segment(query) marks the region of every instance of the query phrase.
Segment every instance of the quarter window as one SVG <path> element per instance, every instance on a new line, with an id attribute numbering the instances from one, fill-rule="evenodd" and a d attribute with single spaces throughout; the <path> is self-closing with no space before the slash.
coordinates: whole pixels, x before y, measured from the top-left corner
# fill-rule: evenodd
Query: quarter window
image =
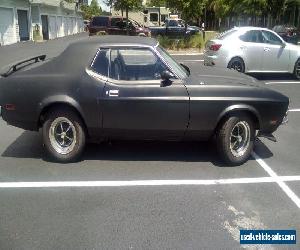
<path id="1" fill-rule="evenodd" d="M 152 80 L 156 80 L 161 79 L 161 73 L 167 68 L 161 61 L 151 50 L 147 49 L 112 49 L 111 52 L 110 77 L 111 78 L 117 80 L 131 81 Z"/>
<path id="2" fill-rule="evenodd" d="M 104 76 L 108 77 L 109 59 L 109 50 L 107 49 L 103 49 L 99 50 L 91 66 L 91 67 L 93 70 L 94 71 L 103 76 Z"/>

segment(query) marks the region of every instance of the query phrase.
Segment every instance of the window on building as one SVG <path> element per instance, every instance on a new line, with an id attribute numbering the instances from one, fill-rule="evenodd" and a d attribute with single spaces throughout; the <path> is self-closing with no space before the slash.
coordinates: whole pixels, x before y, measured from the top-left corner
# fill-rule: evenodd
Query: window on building
<path id="1" fill-rule="evenodd" d="M 158 13 L 150 13 L 150 21 L 153 22 L 158 22 Z"/>
<path id="2" fill-rule="evenodd" d="M 165 14 L 161 15 L 161 21 L 164 22 L 165 22 L 166 18 L 167 20 L 168 15 L 163 15 Z"/>

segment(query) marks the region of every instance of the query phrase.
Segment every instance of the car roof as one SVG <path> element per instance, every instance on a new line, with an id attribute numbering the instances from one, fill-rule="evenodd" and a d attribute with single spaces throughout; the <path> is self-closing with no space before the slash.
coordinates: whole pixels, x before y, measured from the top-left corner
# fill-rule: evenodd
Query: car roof
<path id="1" fill-rule="evenodd" d="M 244 31 L 259 30 L 264 30 L 271 31 L 270 29 L 261 27 L 249 26 L 246 26 L 242 27 L 235 27 L 233 28 L 239 31 Z"/>
<path id="2" fill-rule="evenodd" d="M 111 35 L 104 35 L 102 36 L 94 36 L 85 38 L 73 43 L 69 45 L 69 47 L 76 46 L 74 47 L 83 46 L 96 46 L 100 47 L 103 46 L 107 47 L 124 46 L 139 46 L 143 47 L 147 46 L 152 47 L 156 46 L 158 43 L 158 41 L 152 38 L 147 37 L 133 36 Z"/>
<path id="3" fill-rule="evenodd" d="M 96 54 L 99 48 L 103 47 L 106 48 L 122 46 L 147 47 L 152 47 L 157 45 L 158 43 L 155 39 L 151 38 L 144 37 L 130 36 L 121 36 L 115 35 L 111 36 L 107 35 L 108 36 L 98 36 L 88 37 L 76 42 L 72 43 L 58 56 L 38 67 L 28 70 L 27 73 L 51 73 L 56 74 L 69 72 L 69 75 L 80 75 L 85 69 L 92 61 Z M 17 73 L 14 75 L 18 75 L 18 71 Z M 27 74 L 24 71 L 23 74 Z"/>

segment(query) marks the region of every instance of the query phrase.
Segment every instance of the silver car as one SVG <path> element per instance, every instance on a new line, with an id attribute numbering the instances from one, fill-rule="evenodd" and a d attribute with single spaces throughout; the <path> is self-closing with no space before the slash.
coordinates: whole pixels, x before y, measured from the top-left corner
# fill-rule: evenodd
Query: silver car
<path id="1" fill-rule="evenodd" d="M 206 65 L 231 68 L 244 73 L 256 72 L 257 73 L 265 72 L 274 73 L 293 73 L 297 79 L 300 79 L 300 47 L 286 42 L 274 32 L 268 29 L 252 27 L 240 27 L 238 28 L 234 28 L 220 35 L 215 39 L 208 41 L 204 52 L 204 64 Z"/>

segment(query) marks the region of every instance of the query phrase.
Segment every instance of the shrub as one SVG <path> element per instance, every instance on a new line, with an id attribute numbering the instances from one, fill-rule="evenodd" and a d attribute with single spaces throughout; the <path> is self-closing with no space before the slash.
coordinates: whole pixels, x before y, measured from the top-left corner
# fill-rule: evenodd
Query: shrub
<path id="1" fill-rule="evenodd" d="M 204 43 L 203 38 L 201 34 L 194 34 L 196 35 L 189 36 L 184 38 L 174 39 L 169 38 L 165 36 L 158 36 L 157 39 L 158 40 L 160 45 L 165 48 L 168 49 L 175 50 L 192 48 L 196 48 L 200 49 L 203 47 Z"/>

